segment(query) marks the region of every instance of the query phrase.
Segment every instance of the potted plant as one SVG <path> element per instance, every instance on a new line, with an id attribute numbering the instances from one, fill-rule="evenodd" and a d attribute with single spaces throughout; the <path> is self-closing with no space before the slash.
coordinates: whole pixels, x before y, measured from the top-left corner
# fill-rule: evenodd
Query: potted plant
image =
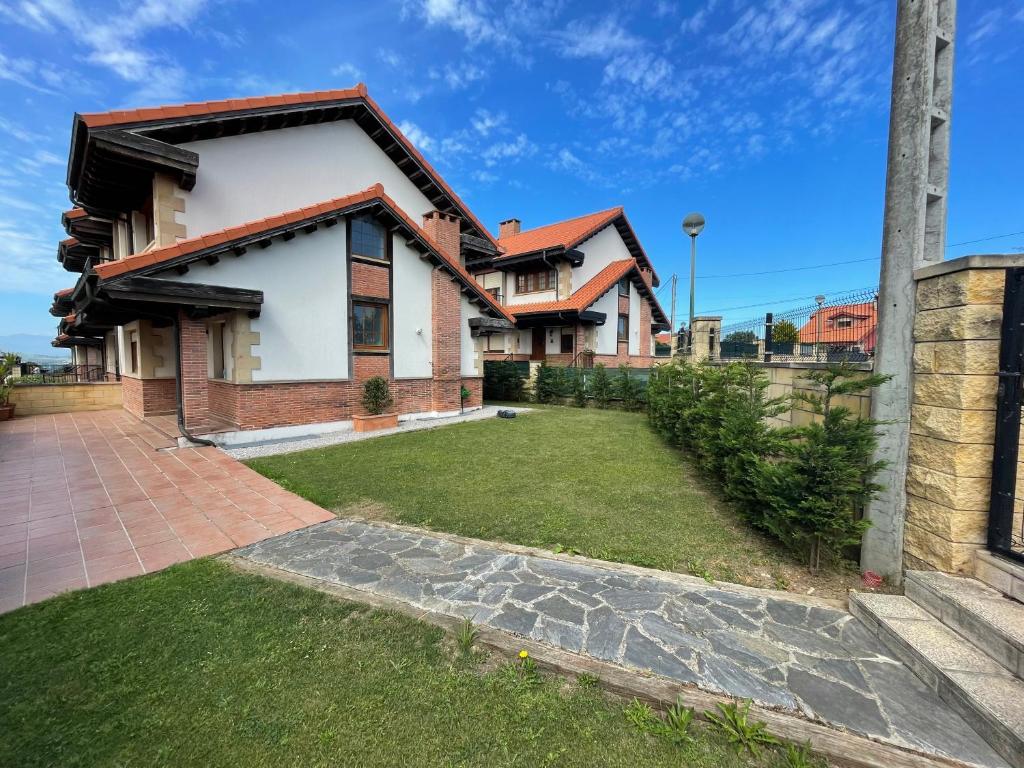
<path id="1" fill-rule="evenodd" d="M 15 404 L 9 402 L 9 397 L 12 387 L 10 381 L 14 368 L 18 363 L 19 358 L 13 353 L 2 353 L 0 356 L 0 421 L 8 420 L 13 417 L 15 409 Z"/>
<path id="2" fill-rule="evenodd" d="M 383 429 L 398 427 L 398 412 L 385 413 L 393 403 L 388 383 L 385 378 L 376 375 L 365 382 L 362 403 L 368 415 L 353 415 L 353 421 L 355 432 L 366 432 Z"/>

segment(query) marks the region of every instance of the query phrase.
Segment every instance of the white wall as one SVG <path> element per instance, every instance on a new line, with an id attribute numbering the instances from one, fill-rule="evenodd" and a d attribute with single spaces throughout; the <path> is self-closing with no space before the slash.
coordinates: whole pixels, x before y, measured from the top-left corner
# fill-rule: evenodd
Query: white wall
<path id="1" fill-rule="evenodd" d="M 615 286 L 589 308 L 593 311 L 606 313 L 606 319 L 605 324 L 597 327 L 597 345 L 596 354 L 617 354 L 618 293 Z"/>
<path id="2" fill-rule="evenodd" d="M 616 228 L 612 225 L 608 225 L 598 233 L 580 245 L 577 249 L 584 253 L 584 263 L 579 267 L 572 268 L 572 286 L 574 292 L 581 287 L 611 262 L 631 258 L 630 254 Z"/>
<path id="3" fill-rule="evenodd" d="M 195 188 L 189 192 L 178 190 L 185 199 L 185 211 L 177 215 L 178 222 L 186 225 L 188 238 L 361 191 L 379 182 L 391 198 L 417 223 L 434 207 L 354 121 L 345 120 L 332 123 L 288 128 L 186 143 L 180 147 L 199 153 L 198 179 Z"/>
<path id="4" fill-rule="evenodd" d="M 253 381 L 286 381 L 348 378 L 348 330 L 345 226 L 322 228 L 309 235 L 301 234 L 287 242 L 278 239 L 267 249 L 253 248 L 241 257 L 224 256 L 215 266 L 196 261 L 184 276 L 170 270 L 159 277 L 190 283 L 204 283 L 264 291 L 264 302 L 260 317 L 251 321 L 251 329 L 260 334 L 260 343 L 253 346 L 252 354 L 261 358 L 261 368 L 253 372 Z"/>
<path id="5" fill-rule="evenodd" d="M 399 378 L 431 378 L 432 372 L 432 264 L 420 258 L 418 252 L 406 246 L 406 238 L 393 235 L 392 291 L 393 357 L 394 377 Z"/>
<path id="6" fill-rule="evenodd" d="M 553 301 L 557 300 L 557 292 L 553 290 L 531 292 L 520 294 L 515 294 L 515 277 L 514 273 L 509 273 L 506 284 L 509 292 L 505 304 L 509 305 L 514 304 L 522 304 Z"/>
<path id="7" fill-rule="evenodd" d="M 629 321 L 628 354 L 633 355 L 641 355 L 640 348 L 641 297 L 634 284 L 630 283 L 629 288 Z"/>
<path id="8" fill-rule="evenodd" d="M 478 305 L 470 303 L 468 295 L 462 293 L 460 297 L 460 332 L 461 376 L 483 376 L 483 370 L 477 368 L 477 343 L 482 343 L 482 339 L 472 337 L 468 322 L 470 318 L 484 317 Z"/>

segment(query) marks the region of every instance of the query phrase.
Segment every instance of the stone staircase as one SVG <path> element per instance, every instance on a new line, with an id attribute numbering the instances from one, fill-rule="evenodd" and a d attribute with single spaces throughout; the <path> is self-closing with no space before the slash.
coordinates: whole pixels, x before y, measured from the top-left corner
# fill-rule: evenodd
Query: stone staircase
<path id="1" fill-rule="evenodd" d="M 972 578 L 927 571 L 911 571 L 906 574 L 905 595 L 851 594 L 850 610 L 887 645 L 893 654 L 908 666 L 1015 768 L 1024 768 L 1024 634 L 1024 605 L 1000 590 Z"/>

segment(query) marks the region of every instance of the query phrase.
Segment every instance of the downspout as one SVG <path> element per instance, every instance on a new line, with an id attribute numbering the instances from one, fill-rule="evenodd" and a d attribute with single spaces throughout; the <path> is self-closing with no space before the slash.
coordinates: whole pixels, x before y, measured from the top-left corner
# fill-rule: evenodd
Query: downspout
<path id="1" fill-rule="evenodd" d="M 172 324 L 172 335 L 174 347 L 174 356 L 176 369 L 175 376 L 176 402 L 177 423 L 179 430 L 184 437 L 191 442 L 200 445 L 216 447 L 216 443 L 210 440 L 192 435 L 187 429 L 185 424 L 182 382 L 182 371 L 180 355 L 180 343 L 179 339 L 180 329 L 177 313 L 171 316 Z"/>

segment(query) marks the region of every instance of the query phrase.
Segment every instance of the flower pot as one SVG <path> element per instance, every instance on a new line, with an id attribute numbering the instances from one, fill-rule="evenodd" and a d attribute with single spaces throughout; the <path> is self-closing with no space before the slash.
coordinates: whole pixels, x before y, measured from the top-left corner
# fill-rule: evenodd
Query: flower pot
<path id="1" fill-rule="evenodd" d="M 354 430 L 357 432 L 369 432 L 383 429 L 396 428 L 398 425 L 398 413 L 386 413 L 375 415 L 354 415 L 353 420 Z"/>
<path id="2" fill-rule="evenodd" d="M 15 409 L 15 404 L 9 403 L 10 404 L 0 405 L 0 421 L 8 420 L 13 417 Z"/>

